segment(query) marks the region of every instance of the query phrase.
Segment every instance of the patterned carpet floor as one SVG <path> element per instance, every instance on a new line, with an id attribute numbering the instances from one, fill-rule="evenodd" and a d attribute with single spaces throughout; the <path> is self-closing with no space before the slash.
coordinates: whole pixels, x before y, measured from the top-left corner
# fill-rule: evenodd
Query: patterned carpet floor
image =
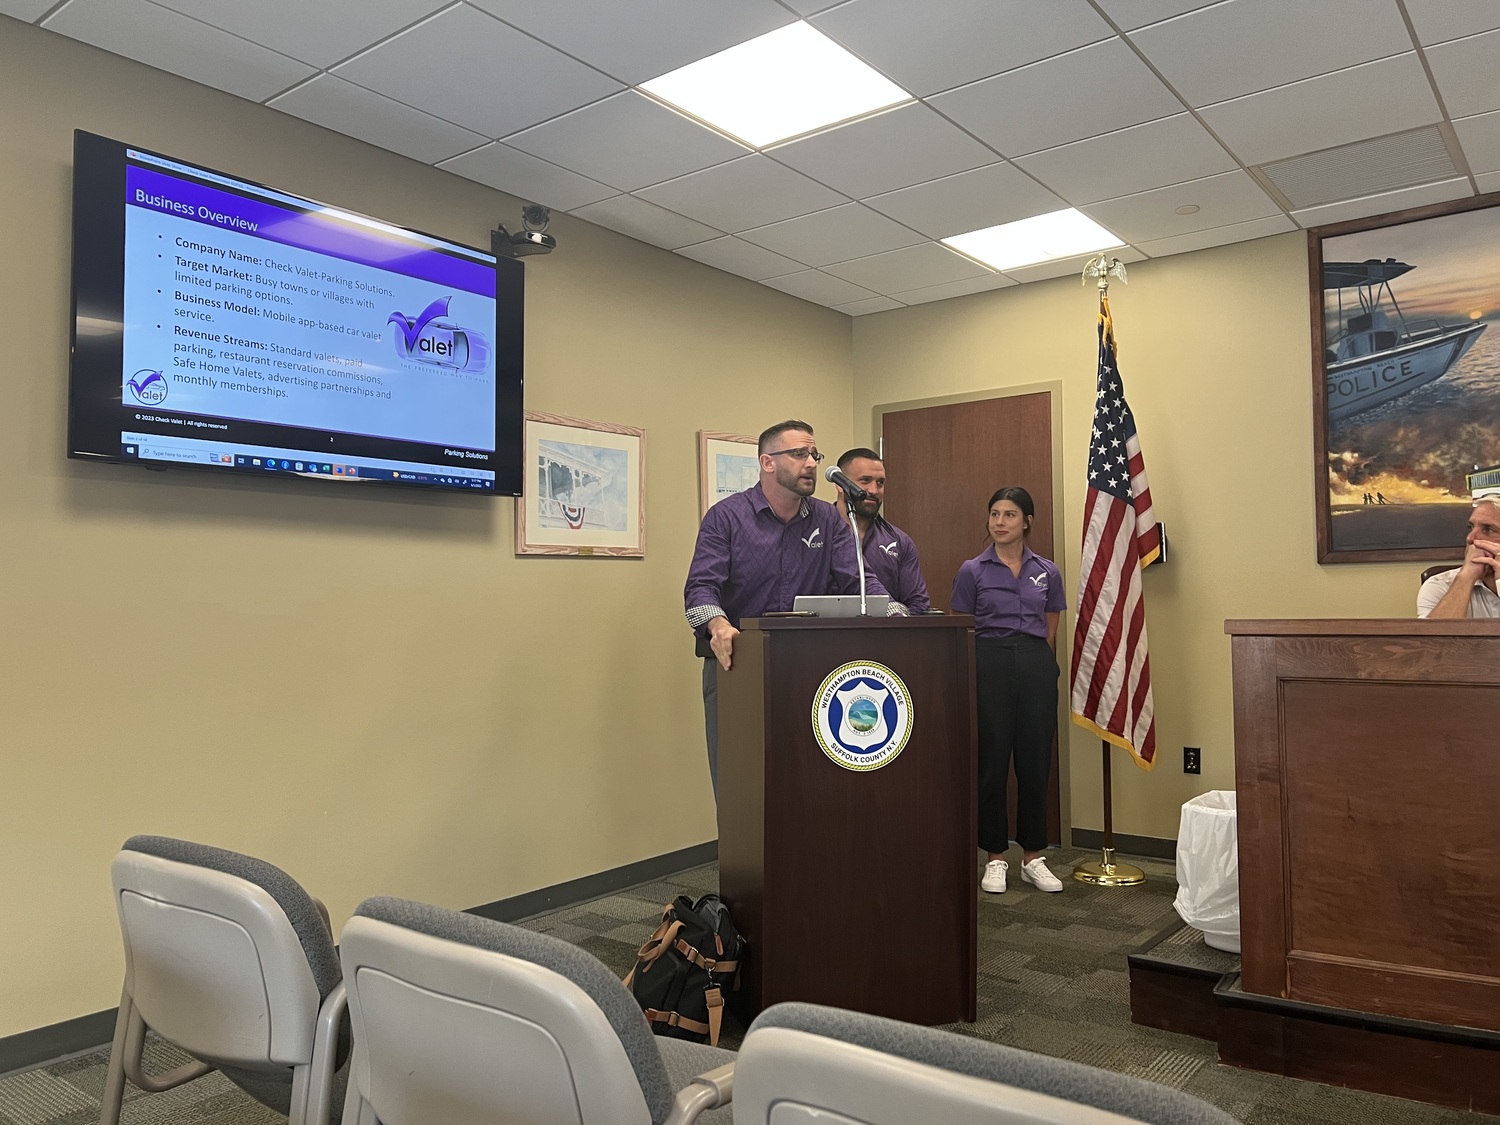
<path id="1" fill-rule="evenodd" d="M 1074 862 L 1097 857 L 1095 852 L 1064 848 L 1049 853 L 1049 863 L 1067 884 L 1063 894 L 1044 894 L 1016 880 L 1003 896 L 980 895 L 978 1022 L 951 1025 L 952 1031 L 1142 1077 L 1194 1093 L 1251 1125 L 1500 1125 L 1500 1118 L 1445 1110 L 1419 1103 L 1219 1066 L 1213 1043 L 1131 1024 L 1125 955 L 1172 923 L 1175 880 L 1170 862 L 1132 859 L 1148 872 L 1145 886 L 1125 890 L 1090 887 L 1067 878 Z M 717 889 L 717 869 L 712 864 L 529 920 L 522 924 L 582 946 L 623 976 L 659 919 L 662 906 L 679 894 L 701 895 Z M 108 1051 L 99 1051 L 0 1079 L 0 1125 L 89 1125 L 97 1121 Z M 150 1096 L 129 1088 L 122 1125 L 269 1125 L 286 1120 L 261 1107 L 215 1073 L 174 1091 Z M 182 1059 L 169 1044 L 152 1042 L 147 1069 L 166 1069 Z M 727 1022 L 724 1046 L 735 1047 L 744 1029 Z M 1014 873 L 1020 856 L 1011 855 Z"/>

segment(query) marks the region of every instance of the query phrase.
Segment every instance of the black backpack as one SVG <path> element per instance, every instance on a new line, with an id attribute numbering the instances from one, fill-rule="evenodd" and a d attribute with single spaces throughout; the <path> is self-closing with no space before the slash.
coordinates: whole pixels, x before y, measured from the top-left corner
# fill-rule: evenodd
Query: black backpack
<path id="1" fill-rule="evenodd" d="M 745 945 L 719 896 L 709 893 L 696 902 L 682 894 L 664 909 L 661 924 L 639 951 L 637 963 L 625 979 L 656 1035 L 718 1045 L 725 987 L 738 987 L 738 973 Z"/>

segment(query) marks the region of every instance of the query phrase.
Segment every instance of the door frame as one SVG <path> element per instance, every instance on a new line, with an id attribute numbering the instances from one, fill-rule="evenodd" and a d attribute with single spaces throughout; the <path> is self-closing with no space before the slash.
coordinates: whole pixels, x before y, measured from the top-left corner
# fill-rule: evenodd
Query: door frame
<path id="1" fill-rule="evenodd" d="M 1069 546 L 1064 539 L 1066 478 L 1063 467 L 1062 402 L 1064 383 L 1060 378 L 966 392 L 876 404 L 871 407 L 871 445 L 883 456 L 883 423 L 885 414 L 904 411 L 1047 392 L 1050 406 L 1053 496 L 1052 513 L 1057 540 L 1054 544 L 1055 559 L 1071 603 L 1076 599 L 1076 589 L 1070 578 L 1068 558 Z M 1072 732 L 1069 685 L 1060 682 L 1058 720 L 1058 759 L 1059 815 L 1063 846 L 1073 846 L 1070 736 Z M 1077 607 L 1071 604 L 1059 626 L 1057 656 L 1060 669 L 1071 668 L 1072 621 Z"/>

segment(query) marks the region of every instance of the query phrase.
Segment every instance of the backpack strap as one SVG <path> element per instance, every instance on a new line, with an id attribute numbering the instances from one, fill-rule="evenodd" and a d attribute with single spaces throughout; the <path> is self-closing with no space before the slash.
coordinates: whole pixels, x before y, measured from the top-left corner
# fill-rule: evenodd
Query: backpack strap
<path id="1" fill-rule="evenodd" d="M 711 1035 L 712 1031 L 710 1024 L 690 1019 L 676 1012 L 669 1012 L 648 1008 L 643 1010 L 646 1019 L 653 1023 L 663 1023 L 670 1027 L 680 1027 L 696 1034 Z M 713 1019 L 713 1009 L 710 1009 L 710 1015 Z"/>
<path id="2" fill-rule="evenodd" d="M 710 973 L 717 973 L 728 974 L 737 972 L 739 964 L 738 960 L 715 960 L 706 958 L 695 948 L 683 939 L 677 938 L 673 944 L 677 950 L 692 964 Z"/>
<path id="3" fill-rule="evenodd" d="M 708 1005 L 709 1029 L 708 1033 L 711 1046 L 717 1047 L 719 1041 L 724 1003 L 720 988 L 710 988 L 705 991 L 705 997 Z"/>

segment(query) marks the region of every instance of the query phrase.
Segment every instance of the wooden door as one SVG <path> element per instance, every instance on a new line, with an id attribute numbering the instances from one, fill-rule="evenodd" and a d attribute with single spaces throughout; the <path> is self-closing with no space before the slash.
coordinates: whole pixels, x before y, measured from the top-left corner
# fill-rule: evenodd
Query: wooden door
<path id="1" fill-rule="evenodd" d="M 1041 392 L 885 413 L 883 417 L 884 462 L 887 472 L 885 516 L 915 540 L 933 605 L 948 610 L 953 580 L 961 563 L 979 554 L 988 543 L 986 502 L 996 489 L 1017 484 L 1028 489 L 1037 509 L 1028 544 L 1034 552 L 1055 561 L 1058 557 L 1053 517 L 1054 485 L 1052 477 L 1052 393 Z M 1049 792 L 1048 839 L 1056 845 L 1062 842 L 1058 753 L 1055 741 Z M 1010 789 L 1010 824 L 1014 824 L 1016 788 L 1013 771 Z M 1059 687 L 1066 700 L 1067 684 Z"/>

